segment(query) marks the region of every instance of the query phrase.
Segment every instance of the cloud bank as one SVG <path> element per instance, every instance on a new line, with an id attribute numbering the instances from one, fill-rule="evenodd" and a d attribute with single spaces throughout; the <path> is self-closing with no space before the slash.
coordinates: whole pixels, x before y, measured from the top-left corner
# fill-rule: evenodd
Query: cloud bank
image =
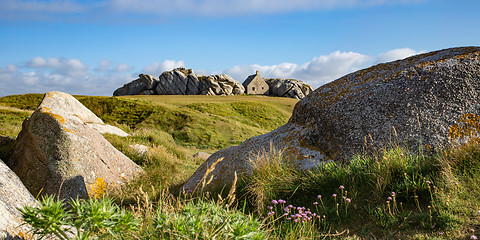
<path id="1" fill-rule="evenodd" d="M 163 72 L 182 66 L 186 66 L 183 60 L 166 60 L 146 65 L 140 71 L 125 63 L 117 63 L 107 60 L 102 60 L 94 67 L 88 66 L 78 59 L 59 57 L 35 57 L 19 65 L 9 64 L 0 67 L 0 82 L 2 86 L 0 90 L 0 96 L 13 94 L 36 93 L 42 93 L 55 90 L 74 94 L 110 96 L 114 90 L 126 83 L 136 79 L 139 73 L 145 73 L 158 77 Z M 261 65 L 257 64 L 238 66 L 234 66 L 228 69 L 214 72 L 228 74 L 238 81 L 243 82 L 249 75 L 254 74 L 256 70 L 260 70 L 263 77 L 272 78 L 292 78 L 301 80 L 315 88 L 354 71 L 382 62 L 396 60 L 420 53 L 408 48 L 390 50 L 375 57 L 353 52 L 346 52 L 336 51 L 326 55 L 315 57 L 310 61 L 302 64 L 290 63 L 281 63 L 273 65 Z M 198 73 L 213 74 L 200 70 L 193 70 Z"/>
<path id="2" fill-rule="evenodd" d="M 370 7 L 384 5 L 406 4 L 424 1 L 422 0 L 306 0 L 290 1 L 292 0 L 244 0 L 240 1 L 224 0 L 116 0 L 91 1 L 69 0 L 46 0 L 42 1 L 36 0 L 0 0 L 0 19 L 32 19 L 53 21 L 68 20 L 73 20 L 66 18 L 61 18 L 67 16 L 75 16 L 75 19 L 84 18 L 83 20 L 89 20 L 93 15 L 95 19 L 102 18 L 105 20 L 112 19 L 113 16 L 121 17 L 126 15 L 131 16 L 132 14 L 142 16 L 147 14 L 151 17 L 193 16 L 206 17 L 221 17 L 238 16 L 256 14 L 272 14 L 303 11 L 324 10 L 343 8 Z"/>
<path id="3" fill-rule="evenodd" d="M 366 55 L 352 52 L 343 52 L 337 51 L 327 55 L 315 57 L 309 62 L 300 65 L 293 63 L 283 63 L 275 65 L 263 66 L 257 64 L 242 66 L 235 66 L 232 68 L 225 71 L 225 72 L 241 82 L 249 75 L 253 74 L 256 70 L 260 70 L 262 77 L 273 78 L 290 78 L 299 79 L 315 87 L 317 87 L 344 75 L 367 66 L 372 58 Z"/>

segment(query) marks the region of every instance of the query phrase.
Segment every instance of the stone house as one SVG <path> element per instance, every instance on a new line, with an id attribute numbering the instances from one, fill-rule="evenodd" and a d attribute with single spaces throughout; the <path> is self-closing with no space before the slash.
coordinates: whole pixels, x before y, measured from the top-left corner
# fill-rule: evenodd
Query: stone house
<path id="1" fill-rule="evenodd" d="M 269 86 L 265 81 L 260 75 L 260 71 L 256 71 L 256 74 L 248 76 L 246 80 L 242 83 L 245 88 L 245 93 L 248 94 L 261 94 L 268 95 L 269 93 Z"/>

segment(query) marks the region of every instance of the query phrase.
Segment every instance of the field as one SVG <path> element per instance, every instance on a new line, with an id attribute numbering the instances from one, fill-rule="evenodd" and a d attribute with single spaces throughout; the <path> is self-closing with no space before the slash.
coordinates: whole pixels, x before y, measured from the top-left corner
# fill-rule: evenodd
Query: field
<path id="1" fill-rule="evenodd" d="M 212 153 L 220 149 L 235 145 L 253 136 L 268 132 L 287 122 L 295 103 L 295 99 L 248 96 L 225 97 L 213 96 L 147 96 L 101 97 L 75 96 L 85 105 L 106 122 L 120 127 L 132 135 L 126 138 L 109 135 L 105 136 L 111 143 L 146 170 L 146 174 L 122 189 L 105 192 L 104 196 L 113 204 L 127 211 L 134 219 L 122 236 L 127 239 L 475 239 L 480 230 L 480 141 L 472 140 L 467 146 L 458 146 L 432 153 L 412 152 L 397 144 L 368 155 L 360 153 L 347 163 L 329 163 L 308 171 L 298 171 L 291 167 L 289 159 L 283 156 L 281 149 L 277 149 L 267 156 L 261 156 L 252 175 L 239 177 L 236 189 L 225 198 L 210 194 L 192 196 L 179 193 L 178 188 L 195 170 L 203 161 L 191 158 L 195 152 L 202 151 Z M 0 98 L 0 135 L 15 138 L 20 130 L 23 119 L 31 114 L 41 100 L 42 94 L 9 96 Z M 12 150 L 13 139 L 0 145 L 0 158 L 7 159 Z M 142 156 L 127 146 L 136 143 L 150 146 L 150 152 Z M 108 224 L 93 234 L 115 238 L 108 232 L 123 231 Z M 83 210 L 98 203 L 93 199 Z M 110 211 L 120 211 L 115 207 L 111 207 Z M 45 201 L 45 205 L 53 206 L 51 202 Z"/>

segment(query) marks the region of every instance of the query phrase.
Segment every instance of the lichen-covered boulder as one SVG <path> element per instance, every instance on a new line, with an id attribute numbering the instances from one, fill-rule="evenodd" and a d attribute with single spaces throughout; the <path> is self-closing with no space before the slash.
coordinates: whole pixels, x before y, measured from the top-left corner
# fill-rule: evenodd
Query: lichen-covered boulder
<path id="1" fill-rule="evenodd" d="M 309 85 L 306 84 L 301 81 L 293 79 L 282 79 L 279 78 L 275 79 L 264 79 L 269 86 L 270 91 L 269 95 L 272 96 L 282 97 L 286 97 L 298 99 L 302 99 L 306 96 L 313 92 L 313 88 Z"/>
<path id="2" fill-rule="evenodd" d="M 254 161 L 257 154 L 263 151 L 270 151 L 271 147 L 282 150 L 285 154 L 291 156 L 296 167 L 303 169 L 315 167 L 322 162 L 332 160 L 347 160 L 354 154 L 362 153 L 366 147 L 387 147 L 394 142 L 415 151 L 419 148 L 434 149 L 444 147 L 448 145 L 465 143 L 471 135 L 478 136 L 480 131 L 480 47 L 460 47 L 432 52 L 415 56 L 402 60 L 381 64 L 349 74 L 319 88 L 298 102 L 288 123 L 269 133 L 249 139 L 238 146 L 231 147 L 215 153 L 205 162 L 198 169 L 184 185 L 184 189 L 194 189 L 201 180 L 209 166 L 215 165 L 215 169 L 206 176 L 212 183 L 206 189 L 220 189 L 231 184 L 234 178 L 234 173 L 243 174 L 251 171 L 250 159 Z"/>
<path id="3" fill-rule="evenodd" d="M 219 75 L 212 75 L 202 79 L 202 85 L 203 87 L 201 93 L 203 95 L 235 95 L 244 94 L 245 90 L 244 86 L 230 76 L 225 74 Z"/>
<path id="4" fill-rule="evenodd" d="M 140 74 L 138 79 L 128 83 L 114 91 L 113 96 L 134 95 L 150 95 L 154 93 L 154 89 L 155 89 L 158 83 L 158 79 L 157 78 L 147 74 Z"/>
<path id="5" fill-rule="evenodd" d="M 40 194 L 58 194 L 62 199 L 93 196 L 101 195 L 107 186 L 113 187 L 122 185 L 143 170 L 114 147 L 99 133 L 88 124 L 97 121 L 97 117 L 77 100 L 68 94 L 60 92 L 48 92 L 35 112 L 23 123 L 22 130 L 16 140 L 14 152 L 11 159 L 7 163 L 10 167 L 20 178 L 29 191 L 34 195 Z"/>
<path id="6" fill-rule="evenodd" d="M 188 69 L 181 67 L 175 69 L 171 71 L 167 71 L 161 74 L 159 78 L 159 82 L 155 90 L 156 94 L 161 95 L 195 95 L 199 94 L 202 88 L 201 82 L 198 80 L 197 76 L 193 73 L 192 69 Z"/>
<path id="7" fill-rule="evenodd" d="M 25 187 L 17 175 L 0 160 L 0 239 L 12 239 L 16 236 L 27 236 L 27 232 L 31 230 L 26 225 L 22 225 L 24 222 L 18 209 L 25 206 L 34 207 L 38 206 L 38 202 Z"/>

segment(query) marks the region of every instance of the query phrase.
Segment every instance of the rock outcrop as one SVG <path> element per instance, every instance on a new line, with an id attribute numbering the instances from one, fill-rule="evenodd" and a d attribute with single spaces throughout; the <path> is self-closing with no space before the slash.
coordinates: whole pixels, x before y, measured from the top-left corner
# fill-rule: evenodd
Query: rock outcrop
<path id="1" fill-rule="evenodd" d="M 200 78 L 202 83 L 202 88 L 201 95 L 237 95 L 244 94 L 245 90 L 244 86 L 237 81 L 232 78 L 229 75 L 223 74 L 219 75 L 212 75 L 205 78 Z"/>
<path id="2" fill-rule="evenodd" d="M 273 79 L 264 79 L 269 86 L 270 91 L 269 96 L 286 97 L 298 99 L 302 99 L 306 96 L 313 92 L 313 88 L 309 85 L 306 84 L 301 81 L 293 79 L 279 79 L 281 78 Z"/>
<path id="3" fill-rule="evenodd" d="M 158 79 L 150 75 L 146 74 L 140 74 L 138 79 L 126 84 L 122 87 L 114 91 L 113 96 L 132 95 L 150 95 L 155 93 L 154 91 L 158 83 Z"/>
<path id="4" fill-rule="evenodd" d="M 27 235 L 25 234 L 31 230 L 25 225 L 21 225 L 24 223 L 21 217 L 21 213 L 18 209 L 25 206 L 34 207 L 39 205 L 37 201 L 24 186 L 22 182 L 12 170 L 10 170 L 0 159 L 0 239 L 11 239 L 15 236 Z"/>
<path id="5" fill-rule="evenodd" d="M 133 178 L 138 173 L 143 170 L 110 144 L 102 135 L 92 128 L 90 123 L 98 124 L 100 119 L 77 100 L 70 95 L 60 92 L 47 92 L 37 110 L 22 124 L 22 130 L 17 138 L 13 155 L 7 164 L 20 178 L 29 191 L 36 196 L 39 192 L 46 194 L 58 194 L 62 199 L 79 197 L 98 196 L 104 191 L 106 186 L 118 186 Z"/>
<path id="6" fill-rule="evenodd" d="M 206 178 L 212 180 L 207 189 L 220 189 L 231 184 L 234 178 L 234 173 L 243 174 L 251 171 L 250 159 L 254 161 L 257 154 L 263 151 L 270 151 L 270 147 L 283 150 L 285 154 L 291 156 L 297 168 L 305 169 L 314 167 L 323 162 L 333 160 L 348 160 L 353 154 L 362 153 L 364 148 L 389 146 L 393 141 L 412 150 L 422 147 L 437 149 L 448 145 L 465 143 L 471 135 L 480 135 L 480 47 L 462 47 L 442 50 L 419 55 L 402 60 L 381 64 L 349 74 L 319 88 L 297 103 L 288 123 L 269 133 L 249 139 L 238 146 L 231 147 L 215 153 L 205 162 L 198 169 L 184 185 L 184 189 L 194 189 L 201 180 L 209 166 L 214 165 L 215 169 Z"/>
<path id="7" fill-rule="evenodd" d="M 150 76 L 151 75 L 140 74 L 138 79 L 126 84 L 114 92 L 113 96 L 130 95 L 213 95 L 236 95 L 243 94 L 245 90 L 242 84 L 225 74 L 219 75 L 204 76 L 193 73 L 192 69 L 188 69 L 181 67 L 169 71 L 163 72 L 160 76 L 158 80 Z"/>

